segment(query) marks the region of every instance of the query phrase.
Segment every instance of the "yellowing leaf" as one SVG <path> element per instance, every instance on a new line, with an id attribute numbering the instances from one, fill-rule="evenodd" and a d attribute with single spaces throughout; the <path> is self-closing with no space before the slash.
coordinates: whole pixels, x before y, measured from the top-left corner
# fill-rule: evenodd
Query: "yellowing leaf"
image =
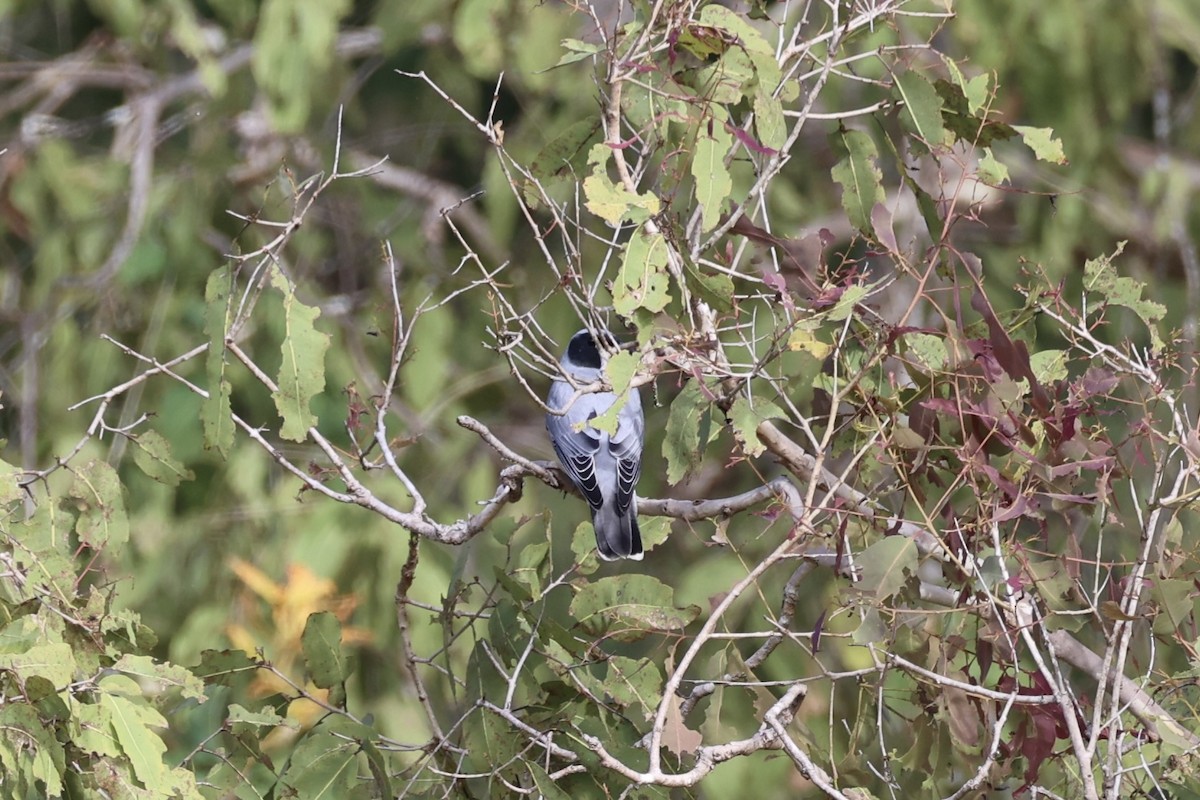
<path id="1" fill-rule="evenodd" d="M 1012 126 L 1022 137 L 1026 145 L 1030 147 L 1038 159 L 1059 165 L 1068 163 L 1063 148 L 1062 141 L 1053 135 L 1053 128 L 1040 128 L 1025 126 Z"/>
<path id="2" fill-rule="evenodd" d="M 825 359 L 832 352 L 833 347 L 817 338 L 815 333 L 802 327 L 798 327 L 789 334 L 787 346 L 789 350 L 807 352 L 819 359 Z"/>
<path id="3" fill-rule="evenodd" d="M 237 557 L 232 557 L 229 562 L 230 568 L 243 583 L 262 599 L 274 604 L 279 602 L 283 593 L 281 587 L 255 566 Z"/>
<path id="4" fill-rule="evenodd" d="M 660 212 L 660 202 L 653 193 L 637 194 L 613 182 L 608 176 L 607 167 L 612 151 L 608 144 L 600 143 L 592 147 L 588 160 L 593 172 L 582 182 L 588 210 L 615 226 L 624 220 L 639 223 Z"/>

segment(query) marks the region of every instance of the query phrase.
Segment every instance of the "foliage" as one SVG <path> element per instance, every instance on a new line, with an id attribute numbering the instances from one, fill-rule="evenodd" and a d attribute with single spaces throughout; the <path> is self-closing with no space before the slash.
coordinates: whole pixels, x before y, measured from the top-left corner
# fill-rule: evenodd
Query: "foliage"
<path id="1" fill-rule="evenodd" d="M 1110 19 L 1070 4 L 892 1 L 865 3 L 377 3 L 172 3 L 9 3 L 15 81 L 3 107 L 17 135 L 0 163 L 8 336 L 3 377 L 8 463 L 0 463 L 4 573 L 0 580 L 0 761 L 6 793 L 20 797 L 771 796 L 1107 797 L 1196 795 L 1196 515 L 1200 477 L 1195 360 L 1200 272 L 1194 245 L 1195 91 L 1200 19 L 1186 3 L 1112 4 Z M 548 457 L 541 400 L 565 339 L 582 325 L 610 329 L 632 344 L 607 360 L 602 389 L 643 392 L 649 425 L 639 495 L 645 561 L 601 564 L 584 508 Z"/>

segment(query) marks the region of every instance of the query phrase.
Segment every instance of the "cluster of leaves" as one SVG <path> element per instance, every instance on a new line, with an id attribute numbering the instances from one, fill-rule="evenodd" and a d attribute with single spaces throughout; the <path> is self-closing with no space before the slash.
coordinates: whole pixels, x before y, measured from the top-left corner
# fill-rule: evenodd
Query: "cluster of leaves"
<path id="1" fill-rule="evenodd" d="M 0 530 L 4 543 L 3 626 L 0 630 L 0 755 L 8 796 L 26 798 L 96 795 L 131 796 L 135 786 L 155 795 L 199 796 L 192 772 L 166 764 L 163 734 L 170 711 L 183 701 L 204 701 L 204 684 L 187 669 L 157 661 L 150 655 L 157 639 L 134 612 L 112 608 L 113 590 L 92 567 L 96 560 L 125 546 L 130 532 L 120 484 L 112 468 L 100 461 L 74 468 L 70 479 L 28 515 L 21 514 L 26 498 L 15 469 L 4 466 L 3 502 L 9 513 Z"/>
<path id="2" fill-rule="evenodd" d="M 6 796 L 19 798 L 74 797 L 216 797 L 257 786 L 256 792 L 286 791 L 296 798 L 395 796 L 377 744 L 378 733 L 337 709 L 345 706 L 345 681 L 349 673 L 339 620 L 327 610 L 308 614 L 299 643 L 310 688 L 281 715 L 296 687 L 275 665 L 241 651 L 211 650 L 191 669 L 151 656 L 158 639 L 134 611 L 113 607 L 120 586 L 107 583 L 97 566 L 118 555 L 127 542 L 129 527 L 120 482 L 110 466 L 94 461 L 50 476 L 45 497 L 25 516 L 26 486 L 19 486 L 19 472 L 5 464 L 2 500 L 10 513 L 2 526 L 5 572 L 0 590 L 4 624 L 0 628 L 0 755 Z M 229 701 L 219 712 L 222 723 L 184 758 L 168 756 L 169 720 L 204 713 L 204 705 L 252 675 L 269 676 L 272 689 L 258 712 Z M 293 746 L 281 769 L 275 769 L 268 752 L 279 752 L 281 731 Z M 148 475 L 159 476 L 168 452 L 148 464 Z M 138 438 L 152 444 L 155 437 L 144 434 Z"/>

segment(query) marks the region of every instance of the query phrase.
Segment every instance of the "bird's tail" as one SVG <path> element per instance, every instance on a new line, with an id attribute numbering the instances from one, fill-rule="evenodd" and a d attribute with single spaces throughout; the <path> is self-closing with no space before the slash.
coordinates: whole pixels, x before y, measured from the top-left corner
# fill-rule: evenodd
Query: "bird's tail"
<path id="1" fill-rule="evenodd" d="M 643 556 L 643 547 L 636 512 L 636 502 L 632 504 L 625 514 L 621 514 L 614 503 L 610 501 L 595 512 L 593 519 L 599 556 L 605 560 L 613 560 L 623 558 L 641 560 Z"/>

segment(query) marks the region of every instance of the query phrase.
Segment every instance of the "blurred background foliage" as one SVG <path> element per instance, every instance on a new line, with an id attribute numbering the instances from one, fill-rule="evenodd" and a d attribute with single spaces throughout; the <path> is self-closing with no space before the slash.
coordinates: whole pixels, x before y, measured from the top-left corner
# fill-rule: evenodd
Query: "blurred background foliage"
<path id="1" fill-rule="evenodd" d="M 381 243 L 391 243 L 411 304 L 467 286 L 460 249 L 441 222 L 440 210 L 471 196 L 456 220 L 489 264 L 536 265 L 542 259 L 493 152 L 476 129 L 421 81 L 396 73 L 424 71 L 473 116 L 499 120 L 508 152 L 527 164 L 571 125 L 599 117 L 595 75 L 588 59 L 557 67 L 564 37 L 590 41 L 593 23 L 566 3 L 517 0 L 52 0 L 0 0 L 0 109 L 6 150 L 0 158 L 0 430 L 8 463 L 41 469 L 76 446 L 95 407 L 68 407 L 135 376 L 143 367 L 100 335 L 165 360 L 204 340 L 204 281 L 231 254 L 260 248 L 272 231 L 247 221 L 289 219 L 298 183 L 331 166 L 338 137 L 348 169 L 388 159 L 379 174 L 338 182 L 325 192 L 292 240 L 287 268 L 333 338 L 325 393 L 313 404 L 323 431 L 342 444 L 352 387 L 367 397 L 388 365 L 391 314 Z M 981 225 L 964 235 L 996 288 L 1011 287 L 1026 261 L 1040 264 L 1052 278 L 1078 286 L 1083 260 L 1129 240 L 1122 269 L 1152 283 L 1172 326 L 1194 325 L 1200 294 L 1194 243 L 1200 228 L 1194 197 L 1200 180 L 1200 6 L 1188 0 L 953 1 L 954 20 L 915 19 L 875 32 L 879 44 L 928 40 L 977 74 L 993 74 L 997 107 L 1009 123 L 1051 127 L 1065 144 L 1069 166 L 1049 166 L 1013 142 L 995 145 L 1013 182 L 986 192 Z M 297 662 L 304 619 L 315 610 L 339 616 L 353 659 L 349 705 L 370 711 L 380 732 L 412 740 L 425 723 L 398 664 L 394 593 L 407 553 L 405 532 L 374 515 L 306 495 L 253 444 L 240 437 L 226 461 L 203 447 L 198 398 L 172 381 L 148 381 L 120 401 L 122 425 L 143 415 L 196 477 L 172 487 L 153 480 L 132 464 L 121 436 L 91 440 L 78 458 L 107 460 L 119 469 L 131 522 L 130 543 L 105 566 L 120 604 L 135 610 L 158 637 L 155 656 L 189 666 L 208 648 L 260 648 L 284 672 Z M 493 491 L 499 459 L 453 420 L 470 413 L 529 458 L 551 458 L 540 414 L 485 342 L 490 309 L 480 293 L 466 293 L 420 322 L 400 386 L 406 463 L 425 488 L 435 516 L 449 520 L 467 515 Z M 429 623 L 449 590 L 475 594 L 523 543 L 545 537 L 540 522 L 518 522 L 549 508 L 557 563 L 565 565 L 582 504 L 537 485 L 489 532 L 459 550 L 425 543 L 412 596 L 432 607 L 412 630 L 418 653 L 438 650 L 444 630 Z M 829 172 L 839 157 L 829 143 L 838 123 L 811 120 L 784 175 L 771 186 L 775 231 L 798 237 L 825 227 L 846 247 L 852 236 Z M 711 591 L 744 575 L 745 566 L 726 552 L 705 548 L 714 526 L 677 523 L 672 538 L 642 565 L 675 587 L 677 605 L 709 608 Z M 640 495 L 723 496 L 760 484 L 769 464 L 726 463 L 735 448 L 724 440 L 690 481 L 668 491 L 659 452 L 672 385 L 661 385 L 647 404 L 649 439 Z M 547 270 L 510 268 L 505 274 L 518 309 L 545 302 L 538 319 L 560 342 L 579 326 Z M 716 769 L 708 796 L 787 796 L 790 762 L 734 760 Z M 270 371 L 283 326 L 279 299 L 267 298 L 245 345 Z M 236 412 L 265 426 L 278 424 L 269 395 L 244 372 L 232 371 Z M 842 81 L 825 90 L 816 112 L 865 107 L 888 95 L 873 83 Z M 171 751 L 182 756 L 218 724 L 222 710 L 211 703 L 171 732 Z M 748 562 L 783 535 L 773 520 L 750 517 L 740 535 Z M 835 581 L 815 576 L 795 626 L 812 628 L 836 591 Z M 238 698 L 271 696 L 277 686 L 252 684 L 229 688 Z M 823 726 L 823 699 L 813 696 L 804 710 L 812 725 Z M 605 243 L 579 240 L 583 260 L 604 254 Z M 864 78 L 885 77 L 874 59 L 854 68 Z M 203 364 L 191 363 L 180 374 L 203 383 Z M 740 614 L 757 620 L 767 608 L 748 602 Z M 884 129 L 901 124 L 895 112 L 879 117 Z M 303 464 L 309 456 L 299 444 L 288 454 Z M 155 115 L 132 113 L 149 102 Z"/>

